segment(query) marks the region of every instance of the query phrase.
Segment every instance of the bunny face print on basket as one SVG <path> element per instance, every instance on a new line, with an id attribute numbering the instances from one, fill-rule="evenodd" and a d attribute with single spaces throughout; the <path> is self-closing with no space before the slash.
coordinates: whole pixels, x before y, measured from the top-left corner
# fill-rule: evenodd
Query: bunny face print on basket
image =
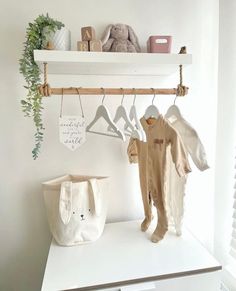
<path id="1" fill-rule="evenodd" d="M 75 222 L 83 224 L 84 223 L 88 223 L 90 219 L 92 219 L 95 214 L 95 206 L 93 200 L 94 199 L 91 199 L 90 195 L 86 195 L 88 194 L 84 192 L 80 192 L 79 195 L 75 196 L 74 199 L 72 207 L 72 212 L 71 219 L 73 219 L 76 221 Z"/>
<path id="2" fill-rule="evenodd" d="M 96 179 L 92 180 L 94 181 L 90 180 L 90 183 L 83 182 L 81 183 L 63 182 L 61 186 L 60 200 L 59 203 L 60 228 L 64 229 L 59 233 L 63 234 L 63 242 L 67 236 L 70 241 L 72 237 L 75 244 L 82 243 L 88 241 L 92 241 L 96 239 L 99 235 L 100 229 L 98 225 L 102 225 L 103 221 L 102 217 L 104 210 L 102 207 L 100 190 L 97 184 Z"/>

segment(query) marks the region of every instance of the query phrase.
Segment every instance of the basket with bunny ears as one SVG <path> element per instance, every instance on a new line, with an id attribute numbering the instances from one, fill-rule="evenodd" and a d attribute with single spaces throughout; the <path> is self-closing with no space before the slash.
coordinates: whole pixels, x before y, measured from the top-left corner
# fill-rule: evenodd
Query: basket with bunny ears
<path id="1" fill-rule="evenodd" d="M 124 24 L 116 24 L 114 25 L 109 25 L 104 32 L 102 39 L 101 39 L 103 47 L 103 51 L 106 52 L 139 52 L 141 51 L 137 36 L 136 35 L 132 28 L 128 25 Z"/>

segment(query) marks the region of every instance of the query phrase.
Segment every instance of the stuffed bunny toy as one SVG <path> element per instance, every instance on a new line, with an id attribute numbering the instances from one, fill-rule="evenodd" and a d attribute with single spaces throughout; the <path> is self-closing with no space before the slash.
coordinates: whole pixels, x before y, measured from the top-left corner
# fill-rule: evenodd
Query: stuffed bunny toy
<path id="1" fill-rule="evenodd" d="M 107 27 L 101 40 L 102 42 L 103 47 L 103 51 L 108 52 L 139 52 L 141 51 L 137 36 L 136 35 L 131 27 L 127 25 L 123 24 L 116 24 L 114 25 L 110 25 Z"/>

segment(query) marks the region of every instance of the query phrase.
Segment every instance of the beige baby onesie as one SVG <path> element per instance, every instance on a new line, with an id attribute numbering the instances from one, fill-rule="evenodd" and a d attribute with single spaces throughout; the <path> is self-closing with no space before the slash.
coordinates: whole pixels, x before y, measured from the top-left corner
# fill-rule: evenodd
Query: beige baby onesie
<path id="1" fill-rule="evenodd" d="M 151 202 L 153 199 L 154 205 L 157 209 L 158 219 L 158 223 L 151 239 L 153 242 L 157 242 L 163 238 L 168 228 L 168 224 L 164 201 L 166 177 L 165 178 L 166 168 L 166 151 L 169 146 L 170 148 L 172 158 L 179 176 L 184 176 L 191 171 L 181 139 L 175 129 L 171 126 L 169 122 L 160 115 L 150 126 L 144 116 L 140 121 L 146 134 L 147 142 L 143 142 L 137 139 L 131 138 L 127 151 L 130 163 L 139 163 L 139 173 L 143 204 L 144 208 L 145 218 L 141 226 L 142 231 L 146 231 L 150 224 L 152 219 Z"/>
<path id="2" fill-rule="evenodd" d="M 184 201 L 185 187 L 187 179 L 187 176 L 181 177 L 177 174 L 174 164 L 172 160 L 170 151 L 167 149 L 167 161 L 168 167 L 167 176 L 166 199 L 166 208 L 168 220 L 168 223 L 174 225 L 176 230 L 176 235 L 181 235 L 182 222 L 183 218 L 184 210 Z M 199 170 L 203 171 L 209 168 L 207 162 L 205 150 L 201 141 L 199 138 L 197 133 L 192 127 L 185 119 L 181 117 L 175 118 L 170 118 L 169 120 L 171 124 L 180 136 L 182 140 L 187 153 L 191 156 L 192 160 Z"/>

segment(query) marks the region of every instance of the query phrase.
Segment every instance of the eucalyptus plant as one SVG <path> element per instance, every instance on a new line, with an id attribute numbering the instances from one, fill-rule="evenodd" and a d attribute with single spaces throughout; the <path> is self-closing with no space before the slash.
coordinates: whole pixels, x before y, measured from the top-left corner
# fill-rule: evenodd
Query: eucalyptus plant
<path id="1" fill-rule="evenodd" d="M 35 159 L 38 157 L 43 139 L 43 131 L 44 129 L 42 117 L 42 96 L 39 91 L 38 88 L 41 82 L 39 65 L 34 61 L 34 50 L 40 50 L 46 48 L 49 40 L 53 33 L 57 30 L 64 26 L 64 24 L 58 21 L 51 18 L 46 13 L 46 16 L 42 15 L 38 16 L 33 22 L 29 24 L 26 30 L 26 40 L 24 43 L 24 48 L 22 57 L 19 61 L 20 67 L 20 73 L 22 73 L 24 77 L 26 82 L 26 86 L 24 86 L 28 91 L 27 95 L 25 99 L 21 100 L 22 110 L 27 117 L 32 117 L 35 125 L 36 131 L 34 135 L 35 141 L 35 146 L 32 152 L 33 158 Z"/>

